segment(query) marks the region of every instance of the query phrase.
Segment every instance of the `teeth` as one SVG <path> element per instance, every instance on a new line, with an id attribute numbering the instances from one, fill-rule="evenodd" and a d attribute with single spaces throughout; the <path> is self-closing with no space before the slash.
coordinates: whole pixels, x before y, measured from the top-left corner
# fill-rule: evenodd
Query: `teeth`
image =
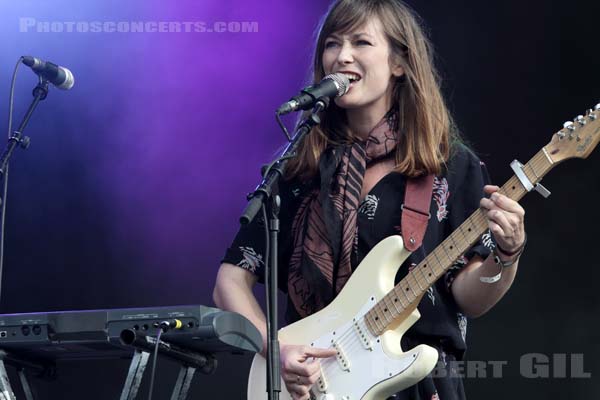
<path id="1" fill-rule="evenodd" d="M 356 81 L 360 80 L 360 76 L 356 74 L 344 72 L 342 73 L 347 76 L 350 81 Z"/>

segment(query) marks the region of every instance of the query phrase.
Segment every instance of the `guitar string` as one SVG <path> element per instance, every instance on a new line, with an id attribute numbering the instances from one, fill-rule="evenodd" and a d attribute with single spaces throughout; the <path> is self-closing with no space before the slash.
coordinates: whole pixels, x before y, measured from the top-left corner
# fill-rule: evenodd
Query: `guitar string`
<path id="1" fill-rule="evenodd" d="M 351 326 L 342 333 L 336 341 L 335 339 L 335 344 L 342 348 L 342 349 L 346 346 L 348 345 L 348 340 L 350 340 L 354 339 L 354 335 L 358 336 L 352 322 Z M 360 324 L 360 323 L 364 321 L 364 317 L 360 317 L 357 322 Z"/>
<path id="2" fill-rule="evenodd" d="M 343 354 L 347 357 L 350 350 L 354 350 L 355 344 L 358 344 L 362 346 L 360 339 L 353 326 L 351 326 L 339 337 L 341 338 L 335 341 L 336 344 Z M 337 361 L 337 356 L 333 356 L 331 359 L 336 361 L 335 366 L 339 363 Z M 359 324 L 364 321 L 364 318 L 362 317 L 358 320 Z M 324 368 L 322 367 L 323 372 L 332 368 Z"/>
<path id="3" fill-rule="evenodd" d="M 330 358 L 326 360 L 330 361 L 324 366 L 321 364 L 322 373 L 326 381 L 336 376 L 347 374 L 348 372 L 343 369 L 339 361 L 336 356 Z M 362 347 L 358 340 L 354 339 L 341 350 L 344 352 L 345 357 L 348 362 L 351 362 L 352 358 L 347 356 L 349 354 L 356 353 L 357 349 L 357 345 L 362 348 Z"/>

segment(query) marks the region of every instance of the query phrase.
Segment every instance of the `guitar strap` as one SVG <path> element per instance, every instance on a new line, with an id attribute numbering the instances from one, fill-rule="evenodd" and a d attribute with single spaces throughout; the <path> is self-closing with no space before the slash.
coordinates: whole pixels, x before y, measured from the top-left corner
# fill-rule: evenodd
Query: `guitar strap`
<path id="1" fill-rule="evenodd" d="M 428 220 L 431 218 L 430 209 L 433 187 L 433 182 L 434 176 L 430 173 L 429 175 L 412 178 L 407 179 L 404 202 L 402 206 L 401 227 L 402 235 L 404 242 L 404 247 L 411 252 L 421 246 L 426 231 Z"/>

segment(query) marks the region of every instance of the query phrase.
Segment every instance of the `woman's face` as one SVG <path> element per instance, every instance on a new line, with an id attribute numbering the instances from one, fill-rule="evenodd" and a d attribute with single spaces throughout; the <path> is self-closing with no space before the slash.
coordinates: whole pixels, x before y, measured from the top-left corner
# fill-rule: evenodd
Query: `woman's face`
<path id="1" fill-rule="evenodd" d="M 335 99 L 336 104 L 341 108 L 350 109 L 366 108 L 378 114 L 386 113 L 391 106 L 392 82 L 393 77 L 401 76 L 404 72 L 400 66 L 390 66 L 390 47 L 379 18 L 371 17 L 364 25 L 359 28 L 343 34 L 333 34 L 325 39 L 322 61 L 325 75 L 332 73 L 345 72 L 350 79 L 351 83 L 349 91 L 343 96 Z"/>

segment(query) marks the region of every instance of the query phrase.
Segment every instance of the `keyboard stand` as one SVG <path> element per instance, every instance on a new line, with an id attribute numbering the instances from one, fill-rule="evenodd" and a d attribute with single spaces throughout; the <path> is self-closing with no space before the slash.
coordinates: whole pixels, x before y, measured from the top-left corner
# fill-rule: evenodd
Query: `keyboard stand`
<path id="1" fill-rule="evenodd" d="M 170 400 L 186 400 L 187 396 L 193 378 L 196 371 L 196 367 L 181 365 L 180 370 L 175 386 Z"/>
<path id="2" fill-rule="evenodd" d="M 133 400 L 136 396 L 140 386 L 143 375 L 149 359 L 150 353 L 136 349 L 131 362 L 124 387 L 119 400 Z"/>
<path id="3" fill-rule="evenodd" d="M 34 369 L 44 370 L 44 367 L 30 362 L 22 360 L 6 353 L 4 350 L 0 350 L 0 400 L 16 400 L 16 397 L 12 389 L 5 366 L 5 362 L 12 364 L 16 367 L 18 375 L 26 400 L 34 400 L 34 396 L 28 381 L 27 376 L 26 368 L 31 367 Z"/>
<path id="4" fill-rule="evenodd" d="M 180 364 L 180 370 L 171 396 L 171 400 L 186 400 L 191 384 L 195 374 L 198 369 L 205 374 L 210 374 L 216 369 L 217 361 L 215 357 L 212 353 L 202 353 L 185 349 L 173 344 L 160 340 L 158 344 L 158 353 L 171 359 Z M 124 387 L 121 395 L 120 400 L 135 400 L 145 370 L 150 357 L 156 346 L 156 338 L 134 330 L 124 330 L 121 335 L 121 340 L 122 344 L 133 347 L 135 351 Z"/>

